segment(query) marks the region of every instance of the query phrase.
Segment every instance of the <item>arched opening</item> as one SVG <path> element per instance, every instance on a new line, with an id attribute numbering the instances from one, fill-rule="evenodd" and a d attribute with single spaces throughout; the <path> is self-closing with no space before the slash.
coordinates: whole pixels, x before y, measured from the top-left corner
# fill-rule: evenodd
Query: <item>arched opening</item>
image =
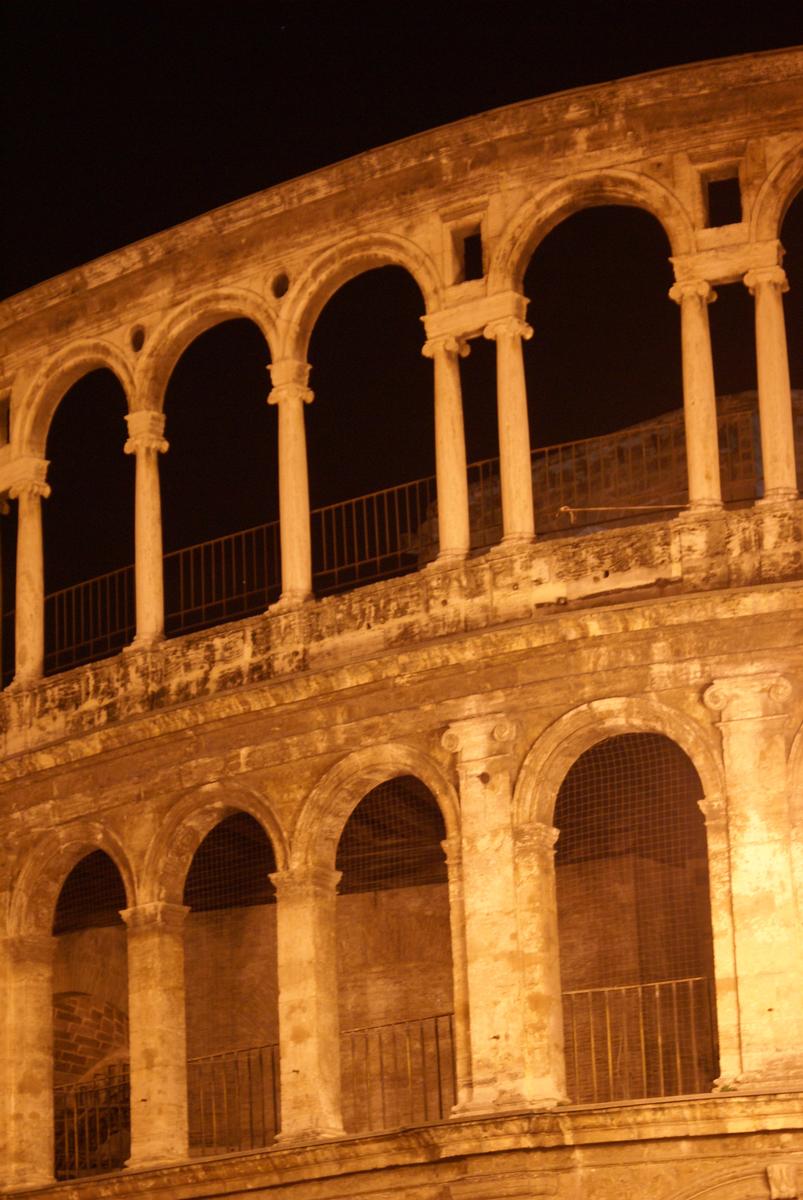
<path id="1" fill-rule="evenodd" d="M 248 813 L 236 812 L 223 819 L 207 834 L 195 853 L 185 883 L 183 902 L 190 909 L 185 926 L 185 979 L 188 1069 L 188 1101 L 190 1154 L 208 1155 L 269 1145 L 278 1127 L 278 997 L 275 890 L 269 876 L 276 868 L 272 845 L 262 826 Z"/>
<path id="2" fill-rule="evenodd" d="M 132 461 L 125 454 L 127 401 L 121 384 L 109 369 L 99 369 L 86 374 L 67 391 L 56 409 L 47 437 L 46 455 L 51 496 L 42 502 L 45 581 L 45 672 L 52 673 L 119 652 L 134 634 L 134 482 Z"/>
<path id="3" fill-rule="evenodd" d="M 576 1104 L 709 1091 L 718 1071 L 714 1009 L 713 955 L 705 826 L 697 801 L 703 796 L 700 780 L 688 756 L 671 739 L 656 733 L 631 733 L 604 739 L 581 755 L 568 772 L 558 794 L 554 820 L 559 832 L 556 857 L 557 899 L 568 1094 Z"/>
<path id="4" fill-rule="evenodd" d="M 524 278 L 524 293 L 530 300 L 527 317 L 535 335 L 523 344 L 531 436 L 536 530 L 540 536 L 614 522 L 643 520 L 665 505 L 668 509 L 686 503 L 687 489 L 683 428 L 679 318 L 667 294 L 673 281 L 668 238 L 660 223 L 647 211 L 630 206 L 606 205 L 576 211 L 553 229 L 535 249 Z"/>
<path id="5" fill-rule="evenodd" d="M 446 834 L 442 814 L 429 789 L 417 778 L 407 775 L 390 779 L 371 790 L 356 807 L 342 831 L 335 864 L 342 873 L 337 898 L 337 940 L 343 1122 L 348 1131 L 357 1132 L 415 1124 L 447 1117 L 455 1100 L 452 959 L 446 864 L 441 843 Z"/>
<path id="6" fill-rule="evenodd" d="M 122 1169 L 130 1151 L 128 996 L 126 929 L 119 912 L 127 906 L 125 888 L 117 867 L 106 853 L 98 849 L 83 857 L 66 877 L 57 901 L 52 930 L 55 940 L 53 990 L 54 1064 L 55 1179 L 62 1180 Z"/>
<path id="7" fill-rule="evenodd" d="M 321 312 L 312 333 L 309 355 L 314 402 L 306 412 L 311 503 L 314 589 L 318 594 L 342 590 L 359 583 L 405 573 L 438 553 L 434 479 L 434 417 L 432 365 L 422 357 L 424 304 L 418 285 L 402 267 L 387 266 L 367 271 L 341 286 Z"/>
<path id="8" fill-rule="evenodd" d="M 182 353 L 168 381 L 165 399 L 167 454 L 161 457 L 160 470 L 164 520 L 166 633 L 175 635 L 264 611 L 280 594 L 278 519 L 278 446 L 275 410 L 269 404 L 268 348 L 261 330 L 250 320 L 232 318 L 200 334 Z"/>

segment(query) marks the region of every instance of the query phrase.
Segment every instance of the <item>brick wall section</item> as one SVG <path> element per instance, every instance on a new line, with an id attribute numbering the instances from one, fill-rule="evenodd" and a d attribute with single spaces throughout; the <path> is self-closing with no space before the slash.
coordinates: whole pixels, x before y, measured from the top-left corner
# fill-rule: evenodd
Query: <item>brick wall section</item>
<path id="1" fill-rule="evenodd" d="M 127 1057 L 128 1039 L 128 1016 L 115 1006 L 84 993 L 59 993 L 54 996 L 54 1082 L 56 1086 L 78 1081 L 91 1074 L 100 1063 L 111 1056 Z"/>

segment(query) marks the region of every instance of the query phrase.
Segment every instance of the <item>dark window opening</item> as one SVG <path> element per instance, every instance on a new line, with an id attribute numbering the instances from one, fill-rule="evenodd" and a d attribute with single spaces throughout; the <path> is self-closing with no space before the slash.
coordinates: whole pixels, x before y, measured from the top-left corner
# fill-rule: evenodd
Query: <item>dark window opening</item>
<path id="1" fill-rule="evenodd" d="M 462 240 L 463 262 L 463 280 L 469 280 L 481 279 L 484 277 L 482 236 L 480 230 L 476 229 L 464 235 Z"/>
<path id="2" fill-rule="evenodd" d="M 741 189 L 738 174 L 727 178 L 707 180 L 708 228 L 715 228 L 741 222 L 742 218 Z"/>

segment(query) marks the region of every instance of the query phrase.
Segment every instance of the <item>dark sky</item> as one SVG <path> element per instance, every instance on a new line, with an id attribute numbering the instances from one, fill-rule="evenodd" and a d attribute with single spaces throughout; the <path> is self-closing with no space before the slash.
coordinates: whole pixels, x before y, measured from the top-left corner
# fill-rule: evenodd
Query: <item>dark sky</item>
<path id="1" fill-rule="evenodd" d="M 331 0 L 231 0 L 214 6 L 177 0 L 131 5 L 63 0 L 5 0 L 0 17 L 3 106 L 3 244 L 0 250 L 0 293 L 4 296 L 209 209 L 361 151 L 498 105 L 679 63 L 794 44 L 802 38 L 797 5 L 640 0 L 466 4 Z M 527 350 L 533 441 L 542 444 L 605 432 L 680 404 L 677 312 L 665 298 L 670 279 L 662 230 L 645 214 L 618 209 L 582 213 L 554 231 L 535 255 L 526 283 L 536 335 Z M 355 280 L 340 291 L 322 315 L 311 349 L 316 400 L 308 413 L 312 500 L 319 504 L 431 471 L 431 365 L 420 358 L 420 298 L 403 272 L 387 270 Z M 275 516 L 275 412 L 266 410 L 265 350 L 252 327 L 231 325 L 202 337 L 177 367 L 167 400 L 169 452 L 162 463 L 167 547 L 228 532 Z M 98 375 L 77 386 L 59 410 L 48 446 L 54 494 L 45 507 L 49 589 L 130 560 L 131 463 L 121 456 L 123 404 L 109 377 Z M 712 310 L 720 392 L 753 386 L 749 298 L 728 287 Z M 492 347 L 477 344 L 463 369 L 469 455 L 473 458 L 494 455 Z M 800 201 L 790 217 L 790 256 L 803 264 Z M 93 513 L 93 529 L 76 540 L 77 516 Z M 578 338 L 586 349 L 582 356 L 565 352 Z"/>

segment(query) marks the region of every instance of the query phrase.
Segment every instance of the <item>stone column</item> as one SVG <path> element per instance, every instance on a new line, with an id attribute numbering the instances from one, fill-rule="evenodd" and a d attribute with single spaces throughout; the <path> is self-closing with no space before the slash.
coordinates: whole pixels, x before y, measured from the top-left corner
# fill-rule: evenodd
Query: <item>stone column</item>
<path id="1" fill-rule="evenodd" d="M 340 1104 L 340 1051 L 336 935 L 336 888 L 341 872 L 318 866 L 301 866 L 277 872 L 270 876 L 277 889 L 277 922 L 280 1072 L 281 1076 L 281 1129 L 276 1141 L 283 1143 L 299 1143 L 344 1136 Z"/>
<path id="2" fill-rule="evenodd" d="M 313 392 L 306 386 L 310 369 L 308 364 L 286 358 L 269 366 L 273 386 L 268 398 L 268 403 L 278 405 L 279 493 L 282 588 L 280 603 L 283 607 L 297 607 L 312 594 L 312 581 L 310 513 L 304 406 L 313 400 Z"/>
<path id="3" fill-rule="evenodd" d="M 135 454 L 135 558 L 136 632 L 133 647 L 148 648 L 164 637 L 164 609 L 162 523 L 159 476 L 158 455 L 168 450 L 168 442 L 162 437 L 166 418 L 162 412 L 138 411 L 126 415 L 129 437 L 124 446 L 125 454 Z"/>
<path id="4" fill-rule="evenodd" d="M 553 1105 L 566 1100 L 565 1064 L 555 869 L 554 865 L 555 845 L 560 831 L 538 821 L 516 828 L 514 846 L 516 877 L 518 935 L 522 968 L 522 998 L 526 1015 L 524 1040 L 527 1095 L 537 1097 L 540 1105 Z"/>
<path id="5" fill-rule="evenodd" d="M 691 510 L 719 509 L 722 503 L 719 456 L 716 396 L 707 305 L 716 299 L 716 294 L 705 280 L 676 282 L 668 294 L 680 307 L 685 431 L 689 502 Z"/>
<path id="6" fill-rule="evenodd" d="M 534 518 L 530 435 L 522 347 L 522 339 L 527 340 L 532 336 L 532 328 L 517 317 L 510 316 L 489 323 L 484 330 L 484 337 L 497 341 L 497 396 L 503 531 L 503 543 L 526 543 L 532 541 L 535 531 Z"/>
<path id="7" fill-rule="evenodd" d="M 719 1074 L 718 1083 L 726 1085 L 738 1077 L 741 1070 L 741 1047 L 739 1023 L 738 985 L 734 945 L 734 931 L 731 901 L 731 863 L 728 826 L 728 813 L 725 799 L 720 795 L 708 795 L 697 803 L 705 819 L 709 875 L 709 885 L 714 967 L 714 1003 L 712 1007 L 715 1014 L 719 1055 Z"/>
<path id="8" fill-rule="evenodd" d="M 18 500 L 18 523 L 16 569 L 15 626 L 15 684 L 24 685 L 32 683 L 41 678 L 44 668 L 44 569 L 41 499 L 50 495 L 50 489 L 45 480 L 48 463 L 43 460 L 30 460 L 23 478 L 13 484 L 9 491 L 11 498 Z"/>
<path id="9" fill-rule="evenodd" d="M 800 926 L 794 887 L 791 840 L 792 828 L 786 769 L 786 707 L 792 693 L 791 684 L 781 676 L 769 673 L 718 679 L 704 693 L 705 704 L 718 714 L 723 746 L 726 781 L 731 895 L 741 1067 L 736 1083 L 766 1087 L 803 1086 L 803 961 Z"/>
<path id="10" fill-rule="evenodd" d="M 782 502 L 798 498 L 789 370 L 782 295 L 788 288 L 785 272 L 779 265 L 750 270 L 743 279 L 755 300 L 755 326 L 758 390 L 764 481 L 764 499 L 769 502 Z"/>
<path id="11" fill-rule="evenodd" d="M 129 1045 L 131 1084 L 131 1154 L 126 1166 L 139 1168 L 182 1160 L 188 1158 L 187 1067 L 183 930 L 187 907 L 163 902 L 151 902 L 120 912 L 128 928 Z"/>
<path id="12" fill-rule="evenodd" d="M 0 939 L 0 982 L 3 1000 L 1 1009 L 2 1035 L 0 1072 L 0 1178 L 6 1186 L 23 1188 L 48 1185 L 54 1181 L 53 1073 L 53 1013 L 52 980 L 54 939 L 48 935 L 34 934 Z"/>
<path id="13" fill-rule="evenodd" d="M 468 342 L 451 336 L 445 336 L 426 341 L 422 353 L 434 361 L 435 441 L 439 542 L 438 562 L 458 561 L 465 558 L 470 548 L 469 508 L 466 453 L 459 365 L 459 358 L 469 354 Z"/>
<path id="14" fill-rule="evenodd" d="M 518 924 L 519 908 L 516 885 L 514 840 L 511 819 L 512 773 L 511 746 L 516 727 L 499 715 L 462 720 L 451 725 L 443 737 L 444 748 L 457 754 L 462 824 L 463 886 L 472 1096 L 457 1112 L 488 1112 L 554 1105 L 555 1096 L 537 1091 L 536 1081 L 528 1077 L 525 1048 L 529 1021 L 522 978 L 522 958 Z"/>
<path id="15" fill-rule="evenodd" d="M 471 1050 L 465 919 L 461 838 L 454 835 L 445 839 L 441 844 L 446 854 L 453 975 L 454 1039 L 455 1073 L 455 1114 L 463 1112 L 471 1100 Z"/>

